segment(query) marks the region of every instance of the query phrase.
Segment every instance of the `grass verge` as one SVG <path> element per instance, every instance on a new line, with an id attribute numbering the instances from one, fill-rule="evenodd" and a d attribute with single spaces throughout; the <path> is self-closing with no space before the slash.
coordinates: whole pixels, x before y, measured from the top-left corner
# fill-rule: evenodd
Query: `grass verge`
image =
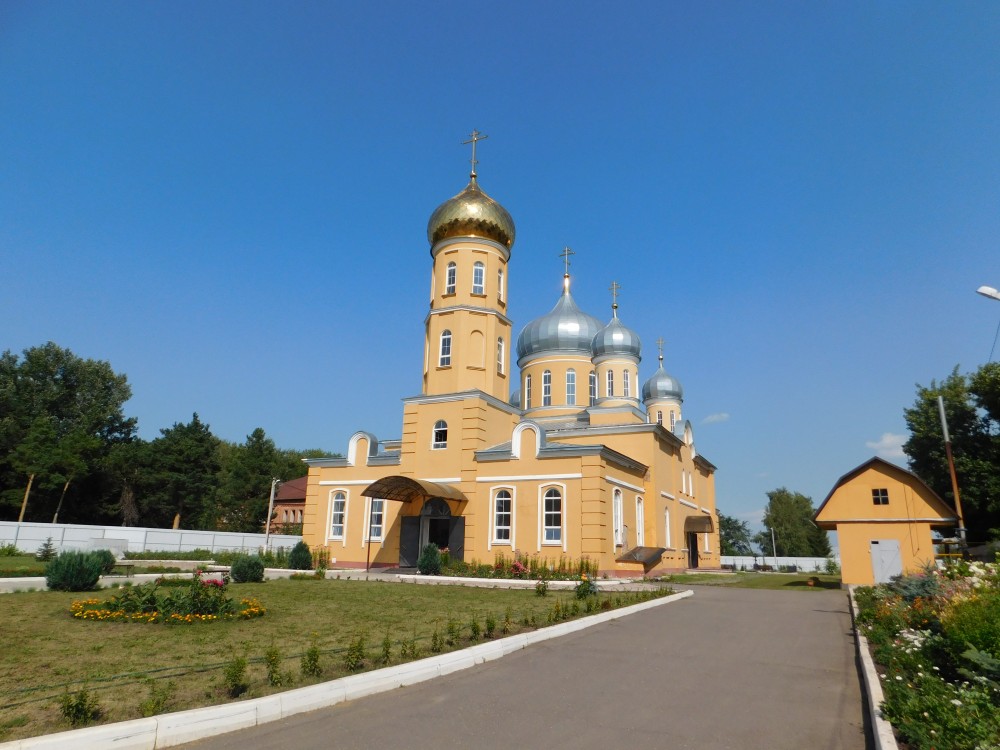
<path id="1" fill-rule="evenodd" d="M 470 645 L 473 638 L 502 637 L 506 622 L 511 634 L 550 623 L 554 608 L 572 618 L 574 605 L 581 607 L 571 590 L 538 597 L 534 591 L 331 580 L 273 580 L 262 583 L 230 586 L 232 597 L 258 597 L 268 610 L 264 618 L 185 625 L 74 621 L 69 612 L 71 602 L 95 596 L 88 592 L 35 592 L 4 595 L 0 616 L 0 642 L 6 643 L 0 663 L 0 742 L 70 729 L 60 710 L 60 701 L 85 689 L 100 705 L 100 723 L 127 720 L 154 713 L 187 709 L 229 701 L 233 666 L 246 659 L 245 685 L 240 698 L 251 698 L 339 677 L 354 671 L 430 656 L 435 646 L 446 652 Z M 629 593 L 600 594 L 615 607 L 633 603 Z M 303 675 L 304 654 L 319 661 L 313 675 Z"/>
<path id="2" fill-rule="evenodd" d="M 841 577 L 822 574 L 798 574 L 738 572 L 721 574 L 680 574 L 664 576 L 659 581 L 675 584 L 694 585 L 727 586 L 739 588 L 781 590 L 808 590 L 841 589 Z"/>

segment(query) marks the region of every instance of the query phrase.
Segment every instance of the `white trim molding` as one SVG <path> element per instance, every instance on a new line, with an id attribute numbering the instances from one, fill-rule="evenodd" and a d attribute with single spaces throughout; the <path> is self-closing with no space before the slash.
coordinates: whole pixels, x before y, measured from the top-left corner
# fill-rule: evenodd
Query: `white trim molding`
<path id="1" fill-rule="evenodd" d="M 674 501 L 678 498 L 674 495 L 665 491 L 661 491 L 660 493 L 661 497 Z"/>
<path id="2" fill-rule="evenodd" d="M 614 477 L 606 476 L 605 478 L 608 483 L 622 487 L 638 492 L 642 493 L 646 492 L 644 488 Z"/>
<path id="3" fill-rule="evenodd" d="M 328 486 L 332 487 L 345 486 L 365 486 L 374 483 L 377 479 L 366 479 L 364 480 L 351 480 L 345 481 L 327 480 L 323 480 L 318 483 L 321 486 Z"/>
<path id="4" fill-rule="evenodd" d="M 699 510 L 699 507 L 694 503 L 687 501 L 682 498 L 678 501 L 683 505 L 696 510 Z"/>
<path id="5" fill-rule="evenodd" d="M 527 475 L 498 476 L 478 477 L 474 480 L 478 483 L 487 482 L 505 482 L 528 481 L 541 481 L 558 480 L 579 479 L 583 478 L 583 473 L 576 473 L 572 474 Z"/>

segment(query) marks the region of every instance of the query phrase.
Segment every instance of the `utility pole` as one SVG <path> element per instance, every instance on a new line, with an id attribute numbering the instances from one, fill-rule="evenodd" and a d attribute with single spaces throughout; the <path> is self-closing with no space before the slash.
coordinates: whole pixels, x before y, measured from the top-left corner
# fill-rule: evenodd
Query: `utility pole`
<path id="1" fill-rule="evenodd" d="M 271 525 L 271 519 L 273 511 L 273 507 L 277 485 L 280 484 L 280 480 L 273 477 L 271 485 L 269 502 L 265 525 L 265 542 L 264 549 L 265 553 L 269 551 L 269 541 Z"/>
<path id="2" fill-rule="evenodd" d="M 963 549 L 967 547 L 966 532 L 962 510 L 958 484 L 946 418 L 943 397 L 940 395 L 937 396 L 940 418 L 944 437 L 946 453 L 958 519 L 958 532 L 960 545 Z"/>
<path id="3" fill-rule="evenodd" d="M 772 548 L 774 556 L 774 568 L 776 572 L 778 569 L 777 554 L 774 530 L 772 526 L 771 530 L 772 544 Z"/>

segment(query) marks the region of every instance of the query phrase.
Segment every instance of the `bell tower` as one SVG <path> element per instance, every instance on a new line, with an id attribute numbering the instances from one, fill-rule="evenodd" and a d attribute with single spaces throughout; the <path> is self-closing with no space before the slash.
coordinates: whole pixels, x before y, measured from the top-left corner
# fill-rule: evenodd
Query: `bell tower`
<path id="1" fill-rule="evenodd" d="M 423 395 L 438 395 L 478 389 L 506 403 L 509 397 L 511 372 L 511 322 L 506 313 L 508 304 L 507 267 L 515 235 L 514 223 L 509 213 L 478 186 L 476 146 L 488 137 L 474 130 L 464 143 L 472 146 L 470 181 L 460 193 L 440 205 L 431 216 L 428 225 L 428 238 L 432 263 L 430 310 L 425 321 L 425 352 L 423 382 Z"/>

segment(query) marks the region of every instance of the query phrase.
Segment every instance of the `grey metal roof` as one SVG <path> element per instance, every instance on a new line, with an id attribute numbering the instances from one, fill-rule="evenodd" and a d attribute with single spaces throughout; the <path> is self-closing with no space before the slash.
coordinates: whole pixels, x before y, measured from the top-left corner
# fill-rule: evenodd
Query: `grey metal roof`
<path id="1" fill-rule="evenodd" d="M 637 334 L 622 323 L 615 314 L 611 321 L 597 332 L 592 341 L 591 346 L 594 358 L 611 355 L 622 355 L 640 358 L 641 343 Z"/>
<path id="2" fill-rule="evenodd" d="M 644 384 L 642 388 L 642 397 L 643 401 L 666 398 L 673 398 L 683 402 L 683 388 L 677 379 L 665 371 L 661 364 L 657 370 Z"/>
<path id="3" fill-rule="evenodd" d="M 577 305 L 567 289 L 550 312 L 528 323 L 520 333 L 517 342 L 518 366 L 525 358 L 545 352 L 573 352 L 592 356 L 591 343 L 594 337 L 602 327 L 602 323 L 596 318 L 583 312 Z"/>

